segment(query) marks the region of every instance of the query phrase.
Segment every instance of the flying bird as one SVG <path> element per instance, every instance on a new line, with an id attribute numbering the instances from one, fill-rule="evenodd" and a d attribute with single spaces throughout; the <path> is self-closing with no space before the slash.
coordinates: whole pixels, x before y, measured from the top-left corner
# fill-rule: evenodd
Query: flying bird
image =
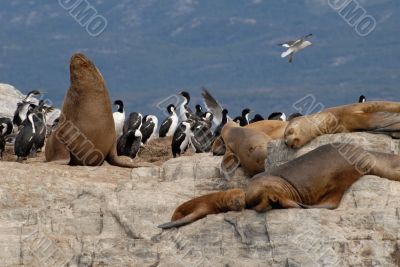
<path id="1" fill-rule="evenodd" d="M 289 49 L 281 54 L 282 59 L 289 56 L 289 63 L 292 63 L 294 55 L 295 54 L 309 46 L 313 44 L 312 43 L 306 39 L 312 36 L 312 34 L 309 34 L 297 40 L 285 42 L 278 45 Z"/>

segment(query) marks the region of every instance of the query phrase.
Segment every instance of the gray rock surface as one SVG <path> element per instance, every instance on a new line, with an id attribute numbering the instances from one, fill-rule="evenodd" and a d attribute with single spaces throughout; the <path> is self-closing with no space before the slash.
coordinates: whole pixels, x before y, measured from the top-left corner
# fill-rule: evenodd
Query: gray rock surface
<path id="1" fill-rule="evenodd" d="M 0 161 L 0 266 L 95 266 L 298 266 L 398 266 L 400 259 L 400 183 L 373 176 L 364 176 L 347 192 L 339 208 L 335 210 L 314 209 L 310 210 L 275 210 L 261 214 L 249 210 L 209 216 L 185 227 L 163 231 L 157 228 L 158 224 L 168 221 L 177 205 L 194 197 L 213 191 L 245 186 L 248 180 L 240 169 L 228 180 L 223 178 L 219 170 L 220 158 L 203 154 L 169 160 L 160 167 L 144 168 L 130 170 L 107 165 L 96 168 L 61 166 L 50 163 L 21 164 Z M 369 135 L 368 140 L 379 137 Z"/>
<path id="2" fill-rule="evenodd" d="M 17 106 L 17 103 L 21 101 L 25 96 L 17 89 L 13 86 L 8 84 L 4 84 L 0 83 L 0 117 L 4 117 L 11 118 L 11 120 L 13 116 Z M 47 124 L 52 125 L 54 120 L 60 115 L 60 111 L 59 109 L 55 109 L 54 111 L 48 114 L 47 115 Z"/>

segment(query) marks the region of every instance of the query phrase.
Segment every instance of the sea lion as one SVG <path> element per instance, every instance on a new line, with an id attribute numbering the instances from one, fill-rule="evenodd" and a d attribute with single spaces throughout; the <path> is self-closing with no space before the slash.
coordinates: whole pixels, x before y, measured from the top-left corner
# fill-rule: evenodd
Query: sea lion
<path id="1" fill-rule="evenodd" d="M 116 136 L 113 118 L 110 98 L 102 75 L 95 65 L 84 54 L 78 53 L 72 56 L 70 62 L 70 78 L 71 84 L 64 99 L 62 110 L 57 127 L 48 138 L 45 149 L 46 162 L 54 161 L 61 164 L 79 165 L 88 166 L 99 166 L 105 161 L 116 166 L 132 168 L 142 166 L 148 166 L 145 164 L 138 164 L 131 162 L 128 158 L 118 157 L 116 149 Z"/>
<path id="2" fill-rule="evenodd" d="M 338 143 L 321 146 L 314 150 L 280 166 L 273 169 L 268 173 L 260 173 L 253 177 L 248 185 L 244 190 L 246 209 L 252 209 L 258 212 L 264 212 L 273 208 L 322 208 L 333 209 L 337 208 L 344 194 L 352 184 L 364 175 L 369 174 L 387 178 L 391 180 L 400 181 L 400 156 L 383 153 L 367 151 L 358 146 Z M 187 202 L 176 210 L 184 214 L 197 214 L 201 213 L 204 218 L 206 209 L 200 209 L 200 207 L 212 207 L 217 205 L 214 200 L 203 196 Z M 164 229 L 181 226 L 180 222 L 184 221 L 186 224 L 195 220 L 196 216 L 187 216 L 180 220 L 159 226 Z M 211 211 L 215 214 L 215 210 L 209 209 Z M 240 192 L 240 188 L 236 192 Z"/>
<path id="3" fill-rule="evenodd" d="M 296 118 L 291 121 L 287 127 L 284 134 L 285 141 L 288 146 L 292 148 L 299 148 L 318 136 L 325 134 L 329 134 L 349 132 L 360 131 L 369 131 L 377 133 L 382 133 L 399 132 L 400 128 L 400 102 L 370 101 L 371 102 L 359 103 L 331 108 L 324 110 L 319 113 Z"/>
<path id="4" fill-rule="evenodd" d="M 170 223 L 163 224 L 158 226 L 159 228 L 168 229 L 166 228 L 179 227 L 185 225 L 197 220 L 201 219 L 210 214 L 217 214 L 222 212 L 233 211 L 242 211 L 245 207 L 245 195 L 243 189 L 233 189 L 222 192 L 218 192 L 205 195 L 196 198 L 184 203 L 178 207 L 175 211 L 173 215 Z"/>
<path id="5" fill-rule="evenodd" d="M 268 135 L 258 130 L 251 128 L 240 127 L 239 125 L 233 122 L 228 122 L 222 130 L 221 135 L 224 142 L 226 151 L 221 163 L 222 170 L 227 173 L 231 173 L 240 165 L 250 176 L 264 171 L 264 164 L 267 154 L 267 143 L 272 140 Z"/>
<path id="6" fill-rule="evenodd" d="M 287 127 L 288 123 L 287 121 L 273 120 L 261 120 L 263 121 L 258 121 L 245 126 L 243 128 L 249 129 L 253 129 L 264 133 L 270 137 L 273 140 L 283 139 L 285 128 Z M 226 150 L 222 136 L 219 137 L 214 140 L 212 148 L 213 155 L 224 155 L 226 151 Z"/>

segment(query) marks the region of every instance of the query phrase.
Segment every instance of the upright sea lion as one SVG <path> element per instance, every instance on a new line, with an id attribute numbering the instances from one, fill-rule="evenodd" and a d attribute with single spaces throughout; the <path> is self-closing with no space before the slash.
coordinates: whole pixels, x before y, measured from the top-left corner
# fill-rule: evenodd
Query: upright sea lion
<path id="1" fill-rule="evenodd" d="M 344 194 L 352 184 L 364 175 L 369 174 L 387 178 L 391 180 L 400 181 L 400 156 L 376 152 L 370 152 L 352 144 L 329 144 L 320 147 L 274 169 L 269 173 L 261 173 L 253 177 L 248 186 L 244 189 L 246 209 L 253 209 L 260 213 L 276 207 L 281 208 L 324 208 L 333 209 L 337 208 Z M 214 208 L 217 204 L 214 199 L 203 196 L 189 201 L 175 211 L 187 216 L 176 220 L 173 216 L 173 222 L 159 226 L 165 229 L 180 226 L 196 220 L 200 216 L 193 216 L 200 213 L 204 216 L 216 213 Z M 225 198 L 232 198 L 230 191 L 226 191 Z M 236 189 L 235 194 L 240 194 L 240 189 Z M 234 211 L 233 208 L 226 211 Z"/>
<path id="2" fill-rule="evenodd" d="M 70 75 L 71 85 L 65 97 L 60 118 L 56 129 L 50 136 L 46 144 L 45 151 L 46 161 L 55 161 L 62 164 L 80 165 L 89 166 L 97 166 L 106 161 L 113 165 L 132 168 L 142 166 L 144 164 L 136 164 L 130 161 L 128 158 L 118 157 L 116 149 L 116 136 L 113 118 L 110 98 L 103 78 L 100 72 L 94 64 L 83 54 L 77 53 L 72 56 L 70 63 Z"/>
<path id="3" fill-rule="evenodd" d="M 359 131 L 386 132 L 399 132 L 400 128 L 400 102 L 373 101 L 368 102 L 359 103 L 331 108 L 324 110 L 319 113 L 296 118 L 291 121 L 287 127 L 284 134 L 285 141 L 288 146 L 294 148 L 299 148 L 318 136 L 325 134 L 329 134 L 349 132 Z"/>

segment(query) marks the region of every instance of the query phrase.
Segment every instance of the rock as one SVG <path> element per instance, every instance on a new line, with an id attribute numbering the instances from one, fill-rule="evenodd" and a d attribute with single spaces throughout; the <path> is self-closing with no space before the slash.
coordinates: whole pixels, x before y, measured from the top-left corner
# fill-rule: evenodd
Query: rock
<path id="1" fill-rule="evenodd" d="M 0 96 L 1 94 L 0 103 L 0 117 L 6 117 L 11 118 L 14 114 L 18 102 L 22 100 L 24 96 L 21 92 L 11 85 L 5 84 L 0 84 Z"/>
<path id="2" fill-rule="evenodd" d="M 339 208 L 335 210 L 316 209 L 304 210 L 297 209 L 277 210 L 259 214 L 250 210 L 213 215 L 181 228 L 163 231 L 156 226 L 168 221 L 174 210 L 181 203 L 197 196 L 218 190 L 245 186 L 248 180 L 239 169 L 231 179 L 223 178 L 219 169 L 221 157 L 213 157 L 208 154 L 198 154 L 169 160 L 160 166 L 130 170 L 107 165 L 99 167 L 80 167 L 60 166 L 52 163 L 34 162 L 27 164 L 0 161 L 0 257 L 2 266 L 62 266 L 67 263 L 71 266 L 381 266 L 397 266 L 400 259 L 400 183 L 373 176 L 365 176 L 352 186 L 346 194 Z M 370 141 L 380 136 L 366 138 Z"/>

